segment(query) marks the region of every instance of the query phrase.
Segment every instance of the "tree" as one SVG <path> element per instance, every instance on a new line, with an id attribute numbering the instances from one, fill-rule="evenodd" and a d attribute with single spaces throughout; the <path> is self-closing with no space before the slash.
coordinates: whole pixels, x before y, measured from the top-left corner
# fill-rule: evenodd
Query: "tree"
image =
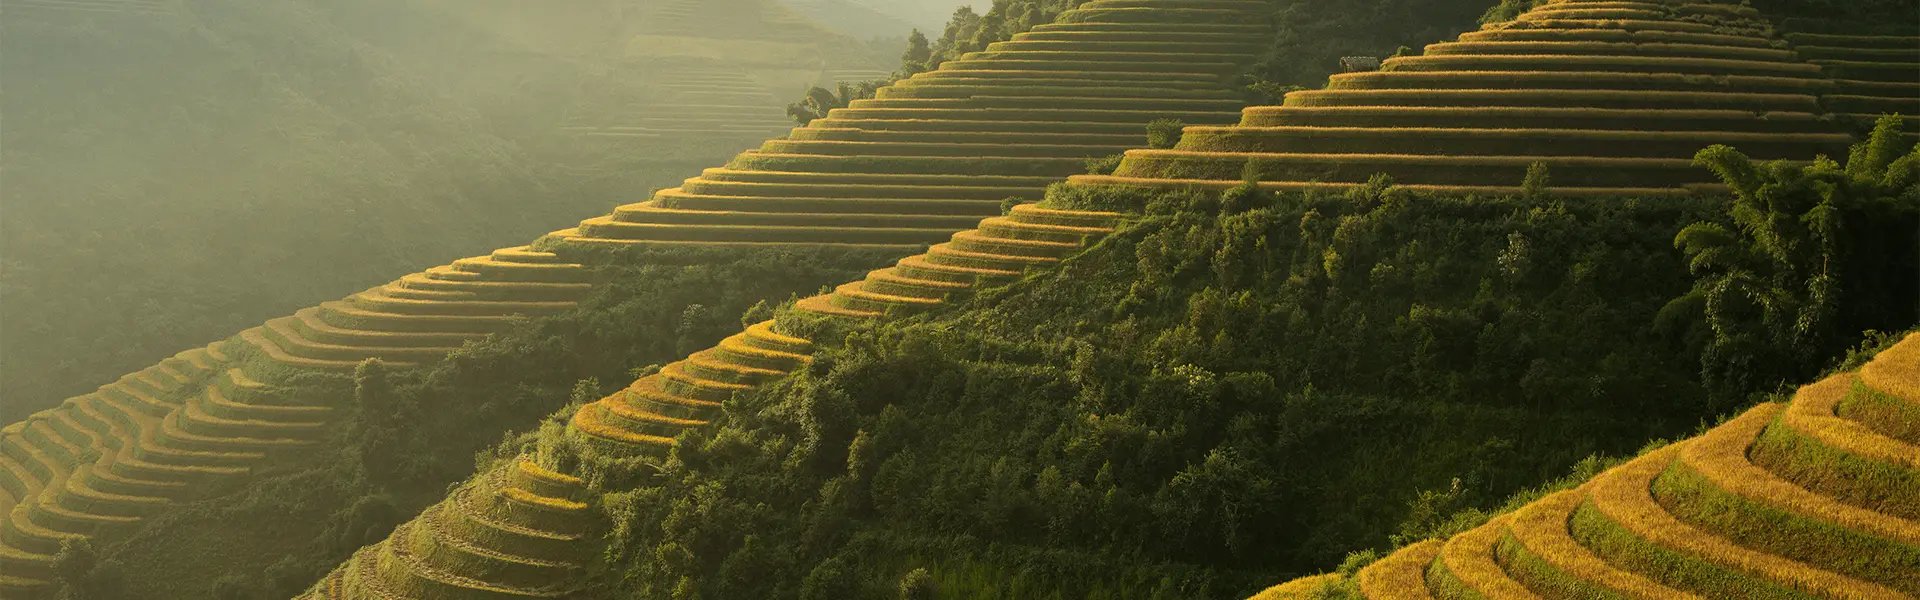
<path id="1" fill-rule="evenodd" d="M 800 600 L 834 600 L 861 597 L 858 570 L 852 567 L 846 559 L 834 556 L 819 563 L 806 575 L 802 582 L 799 595 Z"/>
<path id="2" fill-rule="evenodd" d="M 802 101 L 788 105 L 787 114 L 804 127 L 815 119 L 824 118 L 832 109 L 847 107 L 854 100 L 874 97 L 883 82 L 867 81 L 854 84 L 841 82 L 836 85 L 836 91 L 832 91 L 816 86 L 809 89 Z"/>
<path id="3" fill-rule="evenodd" d="M 967 47 L 981 27 L 982 19 L 970 6 L 960 6 L 951 16 L 941 38 L 932 46 L 936 61 L 927 65 L 930 69 L 938 66 L 938 62 L 942 62 L 956 57 L 971 49 Z"/>
<path id="4" fill-rule="evenodd" d="M 89 576 L 99 561 L 98 556 L 89 541 L 83 538 L 62 541 L 59 552 L 55 556 L 52 568 L 56 587 L 60 590 L 58 597 L 79 599 L 88 597 L 89 587 Z"/>
<path id="5" fill-rule="evenodd" d="M 372 416 L 387 408 L 392 399 L 392 391 L 385 364 L 379 358 L 369 358 L 357 365 L 354 372 L 355 399 L 362 418 L 361 423 L 363 427 L 370 425 Z"/>
<path id="6" fill-rule="evenodd" d="M 1529 165 L 1522 183 L 1523 196 L 1529 199 L 1544 199 L 1550 192 L 1550 175 L 1548 166 L 1544 162 L 1536 161 Z"/>
<path id="7" fill-rule="evenodd" d="M 1670 302 L 1660 313 L 1663 324 L 1698 320 L 1707 330 L 1702 357 L 1703 378 L 1717 389 L 1751 389 L 1810 378 L 1830 358 L 1853 344 L 1853 337 L 1865 329 L 1906 327 L 1914 320 L 1914 220 L 1920 209 L 1920 151 L 1904 139 L 1898 116 L 1882 118 L 1868 140 L 1853 147 L 1845 167 L 1823 156 L 1804 167 L 1780 161 L 1760 165 L 1731 147 L 1717 144 L 1698 153 L 1694 162 L 1713 171 L 1735 194 L 1725 222 L 1700 222 L 1685 227 L 1673 242 L 1686 256 L 1697 281 L 1688 293 Z"/>
<path id="8" fill-rule="evenodd" d="M 966 49 L 972 51 L 984 50 L 991 43 L 1009 38 L 1010 34 L 1006 31 L 1007 25 L 1007 4 L 1003 2 L 995 2 L 975 27 Z"/>
<path id="9" fill-rule="evenodd" d="M 99 598 L 116 598 L 127 597 L 125 591 L 126 583 L 123 565 L 113 559 L 103 560 L 87 539 L 70 539 L 62 542 L 59 550 L 55 555 L 52 567 L 55 591 L 53 597 L 63 600 L 89 600 Z"/>
<path id="10" fill-rule="evenodd" d="M 900 71 L 900 78 L 910 77 L 915 74 L 929 70 L 929 62 L 932 58 L 933 54 L 928 38 L 921 31 L 916 28 L 909 35 L 906 49 L 902 56 L 902 63 Z"/>

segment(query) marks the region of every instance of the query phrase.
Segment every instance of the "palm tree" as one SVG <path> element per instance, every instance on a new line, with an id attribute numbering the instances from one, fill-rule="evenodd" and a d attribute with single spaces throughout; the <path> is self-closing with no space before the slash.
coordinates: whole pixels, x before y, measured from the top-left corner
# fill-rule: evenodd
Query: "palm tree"
<path id="1" fill-rule="evenodd" d="M 1858 331 L 1846 331 L 1853 319 L 1842 319 L 1842 301 L 1857 287 L 1877 283 L 1845 280 L 1854 248 L 1852 231 L 1890 209 L 1911 216 L 1920 200 L 1914 184 L 1920 177 L 1920 151 L 1903 135 L 1899 115 L 1882 117 L 1869 139 L 1853 147 L 1845 167 L 1822 155 L 1804 167 L 1782 161 L 1760 164 L 1731 147 L 1717 144 L 1696 154 L 1695 163 L 1714 172 L 1734 193 L 1726 222 L 1697 222 L 1682 229 L 1675 239 L 1697 281 L 1689 293 L 1670 302 L 1660 313 L 1663 323 L 1704 321 L 1710 336 L 1703 357 L 1703 374 L 1710 384 L 1733 384 L 1729 389 L 1755 389 L 1755 385 L 1801 379 Z"/>

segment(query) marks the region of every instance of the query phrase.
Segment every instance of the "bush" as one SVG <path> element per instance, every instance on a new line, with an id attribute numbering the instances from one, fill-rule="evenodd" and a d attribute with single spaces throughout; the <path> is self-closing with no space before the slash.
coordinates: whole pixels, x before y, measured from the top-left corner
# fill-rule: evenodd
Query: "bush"
<path id="1" fill-rule="evenodd" d="M 1545 163 L 1536 161 L 1529 165 L 1521 185 L 1523 195 L 1528 198 L 1539 199 L 1547 197 L 1550 192 L 1549 187 L 1550 179 L 1549 168 Z"/>
<path id="2" fill-rule="evenodd" d="M 1512 21 L 1520 15 L 1547 2 L 1547 0 L 1501 0 L 1497 5 L 1487 8 L 1478 21 L 1484 25 Z"/>
<path id="3" fill-rule="evenodd" d="M 1123 154 L 1115 154 L 1107 156 L 1096 158 L 1087 159 L 1085 163 L 1085 170 L 1087 174 L 1102 175 L 1111 175 L 1117 170 L 1124 158 Z"/>
<path id="4" fill-rule="evenodd" d="M 1181 120 L 1174 119 L 1156 119 L 1147 124 L 1147 144 L 1149 148 L 1168 149 L 1175 147 L 1180 141 L 1184 124 Z"/>
<path id="5" fill-rule="evenodd" d="M 835 557 L 821 562 L 810 571 L 801 584 L 799 600 L 839 600 L 864 597 L 856 569 L 850 568 L 846 560 Z"/>
<path id="6" fill-rule="evenodd" d="M 899 583 L 899 600 L 933 600 L 936 596 L 936 588 L 931 574 L 924 568 L 917 568 L 904 575 Z"/>

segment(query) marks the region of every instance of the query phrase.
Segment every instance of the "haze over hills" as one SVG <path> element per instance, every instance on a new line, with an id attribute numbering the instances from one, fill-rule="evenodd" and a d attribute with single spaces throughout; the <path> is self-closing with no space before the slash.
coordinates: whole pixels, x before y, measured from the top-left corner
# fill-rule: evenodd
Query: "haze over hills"
<path id="1" fill-rule="evenodd" d="M 739 154 L 683 169 L 685 181 L 541 237 L 415 272 L 196 347 L 0 429 L 0 595 L 28 597 L 403 598 L 1457 597 L 1890 596 L 1913 593 L 1915 343 L 1920 301 L 1920 150 L 1899 112 L 1920 109 L 1920 29 L 1912 0 L 1846 3 L 1565 0 L 1347 0 L 1004 0 L 947 24 L 870 98 L 813 98 L 825 115 Z M 436 75 L 422 90 L 500 90 L 500 77 L 595 80 L 522 131 L 482 127 L 508 148 L 533 154 L 536 139 L 561 140 L 550 181 L 623 177 L 627 146 L 659 141 L 686 153 L 760 135 L 753 91 L 856 71 L 857 45 L 770 2 L 666 0 L 532 14 L 506 2 L 419 5 L 422 24 L 451 18 L 497 46 L 501 75 Z M 462 53 L 423 42 L 391 63 L 423 72 Z M 405 47 L 407 27 L 360 26 L 369 48 Z M 505 92 L 468 108 L 482 124 L 516 112 Z M 631 70 L 656 83 L 623 87 L 595 77 Z M 544 30 L 610 30 L 599 46 Z M 689 23 L 738 25 L 697 41 Z M 1832 375 L 1792 399 L 1772 393 Z M 1744 413 L 1710 432 L 1696 424 Z"/>
<path id="2" fill-rule="evenodd" d="M 788 46 L 749 49 L 701 41 L 727 32 L 696 13 L 678 44 L 707 47 L 674 68 L 656 59 L 639 68 L 651 15 L 667 3 L 584 2 L 532 11 L 519 2 L 278 2 L 109 3 L 9 2 L 5 19 L 6 146 L 0 150 L 8 178 L 5 230 L 5 336 L 44 342 L 9 345 L 0 366 L 8 400 L 0 411 L 11 420 L 192 344 L 216 339 L 245 324 L 382 280 L 385 276 L 493 248 L 495 240 L 533 237 L 548 223 L 592 214 L 616 199 L 666 185 L 691 167 L 726 155 L 789 126 L 784 98 L 846 63 L 871 65 L 848 40 L 805 28 L 788 13 L 775 29 L 796 31 Z M 598 128 L 623 128 L 614 144 L 583 140 L 566 126 L 589 115 Z M 745 87 L 710 97 L 706 73 L 738 74 Z M 65 344 L 110 333 L 120 343 L 87 352 Z M 733 121 L 760 125 L 732 132 Z"/>
<path id="3" fill-rule="evenodd" d="M 910 22 L 899 13 L 887 11 L 875 6 L 853 0 L 788 0 L 785 4 L 840 33 L 853 36 L 881 36 L 892 37 L 882 32 L 906 32 L 916 29 L 927 30 L 929 26 L 940 23 L 940 19 L 928 19 L 918 22 Z"/>
<path id="4" fill-rule="evenodd" d="M 824 23 L 833 24 L 856 36 L 873 36 L 888 35 L 881 32 L 893 31 L 892 23 L 907 25 L 905 31 L 916 28 L 931 35 L 941 30 L 955 10 L 961 6 L 970 6 L 979 11 L 985 11 L 992 2 L 971 2 L 956 0 L 786 0 L 795 8 L 807 12 Z M 887 27 L 883 29 L 856 27 L 860 25 Z M 829 16 L 837 14 L 847 16 L 840 19 Z"/>

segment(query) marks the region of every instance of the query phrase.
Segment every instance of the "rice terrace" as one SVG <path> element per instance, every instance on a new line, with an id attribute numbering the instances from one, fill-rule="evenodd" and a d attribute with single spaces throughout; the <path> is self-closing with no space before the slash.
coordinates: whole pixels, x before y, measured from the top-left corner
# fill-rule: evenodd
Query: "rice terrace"
<path id="1" fill-rule="evenodd" d="M 0 600 L 1666 599 L 1920 599 L 1920 0 L 0 0 Z"/>

